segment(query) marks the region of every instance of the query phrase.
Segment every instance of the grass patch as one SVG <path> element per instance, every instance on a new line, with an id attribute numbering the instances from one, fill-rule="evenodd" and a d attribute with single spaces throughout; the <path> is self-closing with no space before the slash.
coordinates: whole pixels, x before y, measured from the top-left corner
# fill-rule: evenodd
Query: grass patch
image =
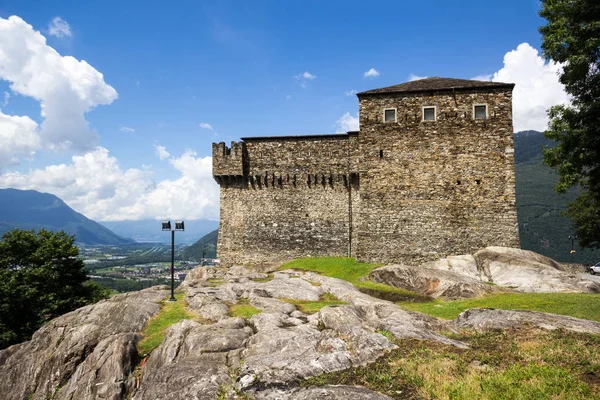
<path id="1" fill-rule="evenodd" d="M 247 319 L 254 315 L 259 314 L 263 311 L 253 306 L 249 303 L 248 299 L 240 299 L 237 304 L 229 304 L 230 309 L 230 313 L 232 317 L 239 317 Z"/>
<path id="2" fill-rule="evenodd" d="M 254 282 L 260 282 L 262 283 L 271 281 L 274 277 L 273 274 L 268 274 L 268 276 L 264 278 L 251 278 L 250 280 Z"/>
<path id="3" fill-rule="evenodd" d="M 285 301 L 294 305 L 298 308 L 298 310 L 306 314 L 313 314 L 319 312 L 323 307 L 330 306 L 334 306 L 348 304 L 340 300 L 332 294 L 328 293 L 325 293 L 320 296 L 320 300 L 318 301 L 299 300 L 293 299 L 279 299 Z"/>
<path id="4" fill-rule="evenodd" d="M 436 300 L 424 303 L 399 302 L 399 306 L 406 309 L 423 313 L 445 319 L 455 319 L 461 312 L 471 308 L 491 308 L 511 310 L 517 309 L 553 313 L 591 320 L 600 321 L 600 294 L 568 293 L 497 293 L 478 298 L 452 301 Z"/>
<path id="5" fill-rule="evenodd" d="M 366 280 L 361 280 L 368 276 L 371 271 L 382 265 L 378 264 L 361 263 L 352 258 L 338 257 L 326 257 L 322 258 L 303 258 L 294 260 L 281 266 L 279 270 L 292 269 L 310 271 L 318 273 L 325 276 L 344 280 L 350 282 L 362 292 L 381 299 L 392 301 L 429 301 L 431 298 L 409 291 L 397 288 L 387 285 Z"/>
<path id="6" fill-rule="evenodd" d="M 165 337 L 167 328 L 180 321 L 186 319 L 194 319 L 196 315 L 186 310 L 185 293 L 175 293 L 176 301 L 172 302 L 168 300 L 161 301 L 161 308 L 158 314 L 148 321 L 147 325 L 142 332 L 143 338 L 138 344 L 138 353 L 143 357 L 147 355 L 153 350 L 161 344 Z"/>
<path id="7" fill-rule="evenodd" d="M 556 399 L 572 400 L 600 399 L 600 336 L 560 331 L 546 331 L 534 329 L 521 329 L 480 333 L 464 331 L 457 338 L 469 343 L 470 349 L 461 349 L 430 341 L 420 341 L 412 339 L 393 340 L 400 347 L 376 362 L 365 366 L 318 376 L 302 382 L 303 386 L 334 384 L 361 385 L 395 398 L 450 399 Z"/>

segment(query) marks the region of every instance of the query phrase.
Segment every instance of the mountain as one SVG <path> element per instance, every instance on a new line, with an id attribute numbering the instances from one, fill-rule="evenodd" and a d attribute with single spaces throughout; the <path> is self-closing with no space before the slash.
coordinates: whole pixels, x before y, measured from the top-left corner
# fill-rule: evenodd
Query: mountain
<path id="1" fill-rule="evenodd" d="M 561 213 L 567 209 L 567 204 L 577 196 L 577 188 L 572 188 L 564 194 L 558 194 L 553 190 L 558 178 L 557 174 L 542 162 L 542 147 L 552 147 L 555 143 L 545 138 L 542 132 L 533 131 L 515 132 L 515 162 L 517 210 L 521 244 L 521 248 L 534 251 L 562 262 L 593 263 L 600 261 L 600 252 L 592 249 L 581 249 L 575 241 L 576 254 L 570 255 L 571 243 L 569 236 L 574 234 L 570 220 Z"/>
<path id="2" fill-rule="evenodd" d="M 188 260 L 201 261 L 203 251 L 205 251 L 205 258 L 216 258 L 216 249 L 217 245 L 218 229 L 209 233 L 200 239 L 195 243 L 184 250 L 183 255 L 183 259 Z"/>
<path id="3" fill-rule="evenodd" d="M 75 235 L 77 243 L 100 245 L 120 245 L 132 243 L 131 239 L 121 237 L 96 222 L 73 210 L 60 199 L 52 194 L 42 193 L 32 190 L 0 189 L 0 234 L 14 228 L 38 230 L 42 228 L 54 231 L 63 230 L 68 233 Z"/>
<path id="4" fill-rule="evenodd" d="M 151 242 L 170 243 L 171 239 L 170 234 L 161 230 L 160 220 L 146 219 L 147 220 L 129 221 L 105 221 L 100 223 L 112 231 L 119 235 L 132 238 L 139 242 Z M 209 220 L 185 220 L 185 231 L 177 232 L 175 239 L 177 243 L 192 243 L 218 227 L 218 222 Z"/>

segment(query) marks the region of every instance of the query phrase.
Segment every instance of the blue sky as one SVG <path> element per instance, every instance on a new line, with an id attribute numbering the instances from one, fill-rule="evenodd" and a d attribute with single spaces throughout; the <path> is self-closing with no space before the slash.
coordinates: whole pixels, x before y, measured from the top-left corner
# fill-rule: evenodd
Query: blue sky
<path id="1" fill-rule="evenodd" d="M 243 136 L 328 133 L 355 127 L 358 107 L 354 92 L 395 84 L 419 77 L 436 76 L 515 81 L 515 129 L 544 129 L 544 109 L 567 99 L 556 79 L 557 66 L 545 62 L 538 54 L 541 38 L 537 30 L 545 22 L 537 15 L 540 5 L 538 0 L 401 2 L 397 1 L 208 1 L 196 2 L 106 1 L 99 2 L 3 0 L 0 9 L 0 85 L 0 149 L 0 186 L 52 192 L 91 218 L 106 220 L 175 217 L 218 219 L 218 189 L 210 176 L 211 141 L 234 141 Z M 172 199 L 178 190 L 181 198 Z"/>

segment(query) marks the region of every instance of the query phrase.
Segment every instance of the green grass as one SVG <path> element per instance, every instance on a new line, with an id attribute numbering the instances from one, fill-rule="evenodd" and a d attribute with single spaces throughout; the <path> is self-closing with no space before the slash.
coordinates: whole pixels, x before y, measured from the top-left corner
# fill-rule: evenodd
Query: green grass
<path id="1" fill-rule="evenodd" d="M 298 310 L 306 314 L 312 314 L 316 313 L 324 307 L 329 306 L 334 306 L 348 304 L 340 300 L 332 294 L 328 293 L 324 293 L 321 297 L 319 301 L 313 301 L 290 299 L 280 299 L 296 306 Z"/>
<path id="2" fill-rule="evenodd" d="M 292 269 L 310 271 L 318 273 L 322 275 L 347 281 L 351 283 L 361 291 L 375 297 L 392 301 L 424 301 L 431 299 L 413 292 L 397 288 L 383 284 L 361 279 L 367 277 L 371 271 L 381 265 L 377 264 L 361 263 L 352 258 L 338 257 L 326 257 L 324 258 L 303 258 L 294 260 L 281 266 L 279 270 Z"/>
<path id="3" fill-rule="evenodd" d="M 600 399 L 600 336 L 560 331 L 548 331 L 533 329 L 512 330 L 477 333 L 463 330 L 456 338 L 469 344 L 469 349 L 461 349 L 431 341 L 421 341 L 413 339 L 392 339 L 399 347 L 376 362 L 365 366 L 317 376 L 300 383 L 304 386 L 332 384 L 360 385 L 396 398 L 407 399 L 502 399 L 558 399 L 569 400 Z"/>
<path id="4" fill-rule="evenodd" d="M 462 312 L 470 308 L 518 309 L 552 313 L 571 316 L 591 320 L 600 321 L 600 294 L 564 293 L 499 293 L 478 298 L 452 301 L 437 300 L 423 303 L 397 302 L 400 307 L 445 319 L 454 319 Z"/>
<path id="5" fill-rule="evenodd" d="M 176 323 L 182 320 L 195 318 L 195 315 L 186 310 L 187 305 L 185 301 L 185 293 L 175 293 L 176 302 L 172 302 L 167 300 L 161 302 L 161 308 L 158 314 L 148 321 L 147 325 L 142 332 L 143 338 L 138 344 L 138 353 L 143 357 L 147 355 L 153 350 L 161 344 L 166 334 L 167 328 Z"/>
<path id="6" fill-rule="evenodd" d="M 246 319 L 250 318 L 253 315 L 259 314 L 263 311 L 255 307 L 250 304 L 249 303 L 248 299 L 240 299 L 237 304 L 229 304 L 231 316 L 236 317 L 240 317 Z"/>

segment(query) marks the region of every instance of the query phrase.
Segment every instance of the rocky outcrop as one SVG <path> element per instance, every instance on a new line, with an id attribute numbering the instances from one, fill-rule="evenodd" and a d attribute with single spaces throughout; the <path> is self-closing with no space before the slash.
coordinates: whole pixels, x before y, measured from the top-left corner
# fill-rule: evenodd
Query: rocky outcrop
<path id="1" fill-rule="evenodd" d="M 140 338 L 138 334 L 150 318 L 159 311 L 159 302 L 169 294 L 166 288 L 156 287 L 142 291 L 119 295 L 93 305 L 81 308 L 50 321 L 34 334 L 31 340 L 0 351 L 0 392 L 4 400 L 43 399 L 66 399 L 73 400 L 102 398 L 107 399 L 117 399 L 134 385 L 131 373 L 138 360 L 136 344 Z"/>
<path id="2" fill-rule="evenodd" d="M 369 276 L 369 279 L 429 296 L 453 299 L 475 297 L 500 290 L 507 291 L 534 292 L 571 292 L 600 293 L 600 283 L 569 270 L 563 270 L 560 264 L 551 259 L 531 251 L 502 247 L 487 247 L 472 255 L 453 256 L 426 263 L 417 268 L 400 265 L 392 265 L 374 269 Z"/>
<path id="3" fill-rule="evenodd" d="M 370 280 L 426 295 L 435 298 L 441 297 L 449 299 L 454 299 L 476 297 L 489 293 L 498 291 L 497 288 L 468 275 L 463 275 L 454 272 L 421 267 L 417 268 L 401 265 L 391 265 L 375 269 L 369 276 Z"/>
<path id="4" fill-rule="evenodd" d="M 552 330 L 561 329 L 575 332 L 600 334 L 600 322 L 591 321 L 562 315 L 519 310 L 502 310 L 481 308 L 483 309 L 473 309 L 467 310 L 460 314 L 455 321 L 457 328 L 467 328 L 482 331 L 492 329 L 502 329 L 518 327 L 523 325 L 534 326 L 545 329 Z"/>
<path id="5" fill-rule="evenodd" d="M 465 349 L 465 344 L 441 334 L 463 328 L 480 329 L 512 327 L 525 322 L 549 329 L 560 328 L 584 332 L 600 333 L 600 324 L 551 314 L 490 310 L 473 310 L 463 313 L 455 322 L 439 320 L 429 316 L 403 310 L 391 302 L 377 299 L 359 291 L 350 283 L 308 272 L 284 271 L 267 276 L 238 268 L 225 271 L 217 270 L 198 272 L 181 285 L 190 311 L 197 313 L 197 319 L 179 321 L 167 329 L 165 339 L 144 361 L 139 359 L 137 345 L 142 330 L 152 316 L 159 312 L 160 304 L 170 293 L 164 286 L 119 296 L 82 308 L 51 321 L 39 330 L 30 341 L 0 351 L 0 397 L 9 400 L 35 399 L 78 400 L 106 399 L 119 400 L 239 398 L 239 394 L 256 399 L 368 399 L 381 400 L 389 398 L 361 387 L 337 386 L 302 388 L 296 384 L 302 379 L 372 363 L 396 347 L 390 337 L 429 340 Z M 319 301 L 326 292 L 347 304 L 324 307 L 312 315 L 301 312 L 289 300 Z M 231 316 L 230 305 L 241 302 L 248 303 L 262 311 L 247 319 Z"/>

